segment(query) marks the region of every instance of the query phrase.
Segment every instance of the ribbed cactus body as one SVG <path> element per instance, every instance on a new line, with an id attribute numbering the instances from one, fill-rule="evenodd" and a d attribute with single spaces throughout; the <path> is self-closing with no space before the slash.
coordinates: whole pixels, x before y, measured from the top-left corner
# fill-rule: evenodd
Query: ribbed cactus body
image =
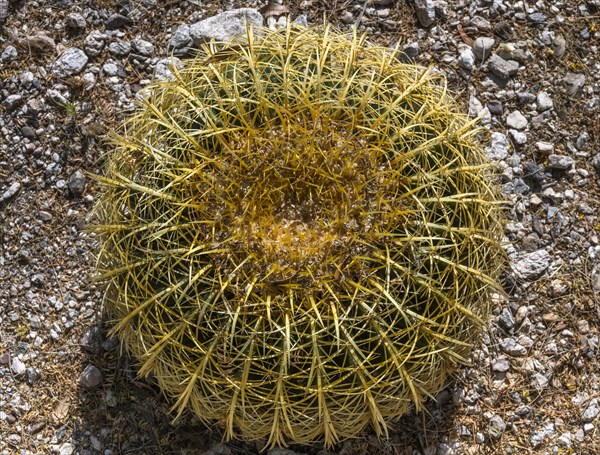
<path id="1" fill-rule="evenodd" d="M 430 70 L 400 63 L 393 52 L 332 31 L 290 28 L 226 48 L 208 47 L 168 81 L 151 86 L 147 98 L 116 139 L 101 182 L 106 188 L 97 208 L 102 245 L 98 262 L 107 286 L 105 305 L 115 322 L 115 332 L 140 364 L 141 374 L 152 373 L 178 412 L 190 408 L 201 420 L 221 423 L 228 437 L 267 438 L 269 445 L 323 441 L 328 444 L 357 435 L 370 423 L 377 434 L 385 433 L 390 422 L 441 389 L 448 374 L 466 359 L 486 315 L 500 264 L 498 201 L 486 157 L 473 139 L 474 125 L 457 109 L 446 93 L 443 77 Z"/>

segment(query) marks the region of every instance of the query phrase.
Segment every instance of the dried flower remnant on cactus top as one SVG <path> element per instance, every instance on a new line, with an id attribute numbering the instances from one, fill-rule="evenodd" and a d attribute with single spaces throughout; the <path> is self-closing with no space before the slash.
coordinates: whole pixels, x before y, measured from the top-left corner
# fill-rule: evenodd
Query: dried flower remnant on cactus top
<path id="1" fill-rule="evenodd" d="M 424 68 L 400 63 L 394 52 L 327 29 L 313 30 L 289 28 L 227 48 L 209 45 L 170 81 L 154 84 L 147 99 L 116 138 L 101 181 L 106 188 L 97 210 L 103 242 L 98 264 L 107 287 L 105 304 L 115 321 L 115 331 L 140 363 L 141 374 L 153 373 L 178 412 L 190 409 L 202 420 L 220 422 L 229 438 L 268 439 L 268 445 L 322 441 L 328 445 L 358 434 L 370 423 L 378 435 L 407 410 L 439 392 L 450 371 L 465 361 L 487 311 L 501 261 L 499 208 L 488 162 L 473 138 L 476 131 L 466 115 L 459 113 L 447 95 L 443 78 Z"/>

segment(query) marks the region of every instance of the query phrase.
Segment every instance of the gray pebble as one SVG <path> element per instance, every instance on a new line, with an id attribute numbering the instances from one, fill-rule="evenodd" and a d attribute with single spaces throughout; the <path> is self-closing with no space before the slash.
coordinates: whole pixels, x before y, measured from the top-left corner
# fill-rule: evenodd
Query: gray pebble
<path id="1" fill-rule="evenodd" d="M 21 183 L 19 182 L 13 182 L 7 190 L 1 195 L 0 196 L 0 204 L 1 204 L 8 201 L 14 197 L 19 191 L 21 187 Z"/>
<path id="2" fill-rule="evenodd" d="M 518 343 L 512 338 L 506 338 L 501 341 L 500 346 L 503 352 L 511 356 L 522 356 L 526 355 L 527 351 L 525 347 Z"/>
<path id="3" fill-rule="evenodd" d="M 114 30 L 119 29 L 125 27 L 129 25 L 130 21 L 127 17 L 120 14 L 115 14 L 110 15 L 106 22 L 105 26 L 107 30 Z"/>
<path id="4" fill-rule="evenodd" d="M 537 103 L 537 107 L 539 112 L 542 112 L 553 108 L 553 102 L 549 94 L 545 92 L 539 92 L 536 99 Z"/>
<path id="5" fill-rule="evenodd" d="M 197 46 L 212 39 L 219 41 L 226 42 L 236 36 L 242 36 L 246 34 L 247 30 L 247 25 L 258 27 L 263 26 L 263 17 L 256 9 L 248 8 L 241 8 L 224 12 L 198 22 L 190 26 L 190 35 L 195 46 Z"/>
<path id="6" fill-rule="evenodd" d="M 14 46 L 10 45 L 3 50 L 2 54 L 0 54 L 0 59 L 3 63 L 7 63 L 18 59 L 18 52 L 17 50 Z"/>
<path id="7" fill-rule="evenodd" d="M 498 322 L 501 327 L 510 333 L 513 329 L 515 325 L 515 319 L 510 308 L 504 307 L 500 313 L 498 317 Z"/>
<path id="8" fill-rule="evenodd" d="M 523 145 L 527 143 L 528 139 L 526 134 L 520 131 L 514 129 L 510 129 L 509 132 L 514 142 L 519 145 Z"/>
<path id="9" fill-rule="evenodd" d="M 79 378 L 79 383 L 81 387 L 88 389 L 94 388 L 101 384 L 102 380 L 102 375 L 100 371 L 96 366 L 92 365 L 87 365 L 84 370 L 81 374 Z"/>
<path id="10" fill-rule="evenodd" d="M 81 196 L 84 191 L 86 182 L 86 178 L 84 174 L 79 170 L 78 170 L 71 174 L 68 180 L 68 187 L 71 194 L 75 196 Z"/>
<path id="11" fill-rule="evenodd" d="M 600 413 L 600 408 L 598 399 L 591 399 L 586 408 L 582 414 L 582 420 L 587 423 L 593 421 Z"/>
<path id="12" fill-rule="evenodd" d="M 15 109 L 24 103 L 24 99 L 22 95 L 18 94 L 13 94 L 6 97 L 6 98 L 2 103 L 6 108 L 9 112 Z"/>
<path id="13" fill-rule="evenodd" d="M 101 52 L 104 47 L 107 36 L 96 29 L 88 34 L 84 40 L 83 46 L 86 54 L 92 57 L 98 56 Z"/>
<path id="14" fill-rule="evenodd" d="M 81 72 L 84 68 L 88 61 L 88 58 L 84 51 L 76 47 L 72 47 L 63 52 L 57 60 L 52 64 L 52 72 L 61 77 L 66 77 L 75 75 Z"/>
<path id="15" fill-rule="evenodd" d="M 567 170 L 571 168 L 575 163 L 574 159 L 568 156 L 561 155 L 551 154 L 548 158 L 547 168 L 551 169 L 562 170 Z"/>
<path id="16" fill-rule="evenodd" d="M 350 11 L 346 10 L 340 15 L 340 21 L 345 24 L 352 24 L 354 21 L 354 17 L 352 13 Z"/>
<path id="17" fill-rule="evenodd" d="M 128 55 L 131 51 L 131 43 L 120 40 L 116 40 L 118 41 L 111 42 L 108 47 L 109 52 L 113 55 L 117 57 L 124 57 Z"/>
<path id="18" fill-rule="evenodd" d="M 138 54 L 144 56 L 150 57 L 154 55 L 154 45 L 147 41 L 142 39 L 136 38 L 131 43 L 132 48 L 133 52 Z"/>
<path id="19" fill-rule="evenodd" d="M 68 29 L 69 28 L 75 30 L 82 30 L 86 28 L 86 21 L 84 17 L 79 13 L 70 13 L 69 15 L 68 13 L 66 20 Z"/>
<path id="20" fill-rule="evenodd" d="M 506 430 L 506 424 L 502 418 L 502 417 L 495 413 L 489 421 L 488 432 L 491 438 L 495 439 L 499 439 Z"/>
<path id="21" fill-rule="evenodd" d="M 534 280 L 543 275 L 550 265 L 550 254 L 545 250 L 541 249 L 530 253 L 521 254 L 519 258 L 512 266 L 512 268 L 518 278 L 529 281 Z"/>
<path id="22" fill-rule="evenodd" d="M 499 358 L 495 360 L 492 364 L 492 371 L 499 373 L 503 373 L 508 371 L 510 368 L 510 361 L 505 357 L 499 357 Z"/>
<path id="23" fill-rule="evenodd" d="M 435 22 L 436 12 L 435 4 L 433 0 L 414 0 L 414 4 L 418 21 L 424 27 L 429 27 Z"/>
<path id="24" fill-rule="evenodd" d="M 503 80 L 507 80 L 511 77 L 517 74 L 519 67 L 519 63 L 513 60 L 503 60 L 499 55 L 494 55 L 489 58 L 488 63 L 488 67 L 493 74 L 497 76 Z"/>
<path id="25" fill-rule="evenodd" d="M 473 52 L 470 48 L 466 48 L 460 52 L 458 59 L 458 64 L 465 69 L 469 71 L 472 69 L 475 63 L 475 57 Z"/>
<path id="26" fill-rule="evenodd" d="M 581 74 L 572 73 L 568 72 L 561 82 L 561 83 L 567 95 L 572 96 L 576 95 L 583 87 L 585 85 L 586 79 L 585 75 Z"/>
<path id="27" fill-rule="evenodd" d="M 180 24 L 177 28 L 173 33 L 168 43 L 168 50 L 176 53 L 181 52 L 186 53 L 191 45 L 192 41 L 190 34 L 190 29 L 189 25 L 185 24 Z"/>
<path id="28" fill-rule="evenodd" d="M 26 365 L 17 357 L 13 357 L 11 365 L 11 369 L 12 373 L 16 376 L 20 376 L 26 372 Z"/>
<path id="29" fill-rule="evenodd" d="M 517 130 L 522 130 L 526 128 L 528 124 L 528 122 L 526 118 L 520 111 L 516 110 L 507 115 L 506 123 L 508 127 L 513 128 Z"/>
<path id="30" fill-rule="evenodd" d="M 507 138 L 503 133 L 497 132 L 493 132 L 491 135 L 490 145 L 485 149 L 488 157 L 492 160 L 496 161 L 500 161 L 504 159 L 508 156 L 509 150 L 509 142 Z"/>
<path id="31" fill-rule="evenodd" d="M 81 347 L 86 351 L 94 355 L 98 355 L 102 353 L 102 341 L 103 343 L 102 330 L 97 326 L 93 326 L 87 330 L 80 341 Z"/>
<path id="32" fill-rule="evenodd" d="M 478 62 L 481 63 L 488 58 L 495 43 L 494 39 L 490 37 L 478 37 L 473 43 L 473 53 Z"/>

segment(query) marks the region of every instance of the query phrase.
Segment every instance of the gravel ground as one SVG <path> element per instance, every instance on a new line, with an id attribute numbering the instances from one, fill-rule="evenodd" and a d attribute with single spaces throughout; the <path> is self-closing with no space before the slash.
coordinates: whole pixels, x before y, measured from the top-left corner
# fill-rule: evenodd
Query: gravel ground
<path id="1" fill-rule="evenodd" d="M 506 233 L 510 264 L 503 277 L 509 300 L 498 303 L 481 343 L 474 351 L 471 362 L 423 412 L 406 415 L 391 429 L 389 440 L 377 441 L 371 434 L 328 450 L 317 446 L 270 450 L 270 455 L 335 454 L 599 454 L 600 446 L 600 370 L 598 364 L 600 317 L 600 191 L 600 1 L 414 0 L 307 0 L 286 3 L 292 16 L 315 26 L 324 20 L 349 31 L 355 24 L 375 43 L 403 48 L 404 58 L 444 70 L 458 101 L 484 124 L 487 153 L 500 165 L 503 191 L 508 201 Z M 208 429 L 187 415 L 173 426 L 168 406 L 152 382 L 137 378 L 128 358 L 107 334 L 100 307 L 101 295 L 91 282 L 95 238 L 85 231 L 86 218 L 98 192 L 85 173 L 100 173 L 99 159 L 107 146 L 102 139 L 130 111 L 136 94 L 156 75 L 164 77 L 168 55 L 184 58 L 191 44 L 188 26 L 232 8 L 265 6 L 254 1 L 142 0 L 0 0 L 0 454 L 219 454 L 258 453 L 262 447 L 235 442 L 222 445 L 219 429 Z"/>

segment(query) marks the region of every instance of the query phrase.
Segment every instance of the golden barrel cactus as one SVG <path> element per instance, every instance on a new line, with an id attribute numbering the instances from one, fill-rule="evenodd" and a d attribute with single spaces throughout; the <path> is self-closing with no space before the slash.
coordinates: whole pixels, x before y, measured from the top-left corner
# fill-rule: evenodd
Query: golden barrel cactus
<path id="1" fill-rule="evenodd" d="M 395 52 L 333 31 L 289 28 L 278 32 L 265 32 L 242 45 L 208 46 L 169 80 L 153 84 L 138 109 L 115 138 L 100 182 L 105 189 L 96 209 L 102 244 L 97 263 L 107 287 L 104 304 L 114 321 L 114 331 L 140 366 L 140 375 L 152 374 L 179 413 L 190 408 L 200 420 L 222 424 L 227 438 L 267 439 L 268 445 L 322 441 L 328 446 L 343 438 L 356 437 L 369 423 L 377 434 L 386 433 L 391 421 L 440 391 L 450 371 L 465 361 L 487 314 L 501 262 L 499 204 L 488 161 L 473 136 L 478 131 L 448 96 L 443 77 L 426 68 L 400 63 Z"/>

